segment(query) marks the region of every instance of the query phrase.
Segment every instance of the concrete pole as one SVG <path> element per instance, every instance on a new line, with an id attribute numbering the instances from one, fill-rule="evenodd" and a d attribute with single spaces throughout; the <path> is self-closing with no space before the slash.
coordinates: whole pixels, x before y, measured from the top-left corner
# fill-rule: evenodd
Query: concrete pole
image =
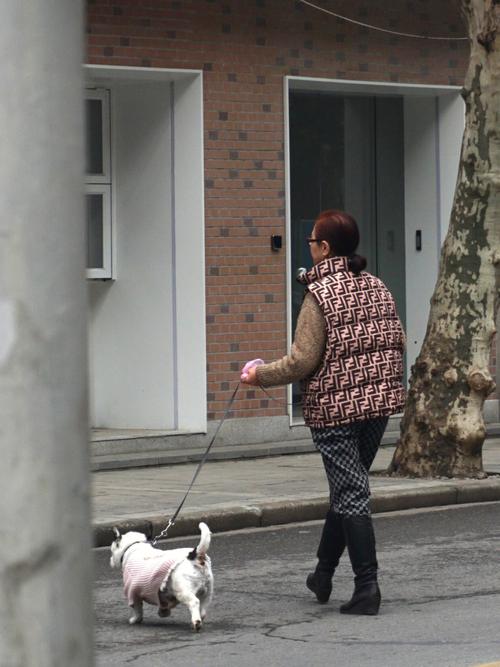
<path id="1" fill-rule="evenodd" d="M 83 24 L 81 0 L 2 0 L 2 18 L 0 25 L 0 417 L 0 665 L 4 667 L 86 667 L 93 664 L 91 617 L 91 563 L 88 480 L 86 362 L 86 302 L 84 270 L 84 233 L 82 186 L 83 144 L 82 59 Z"/>

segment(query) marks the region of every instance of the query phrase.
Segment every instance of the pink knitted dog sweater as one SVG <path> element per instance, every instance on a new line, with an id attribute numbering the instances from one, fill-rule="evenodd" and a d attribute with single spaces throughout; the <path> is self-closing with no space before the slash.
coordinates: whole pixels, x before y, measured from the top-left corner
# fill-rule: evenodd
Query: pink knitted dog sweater
<path id="1" fill-rule="evenodd" d="M 147 549 L 143 548 L 132 551 L 126 559 L 123 569 L 124 592 L 130 606 L 141 600 L 153 605 L 159 606 L 159 599 L 158 595 L 160 587 L 164 579 L 169 577 L 177 565 L 188 556 L 192 548 L 181 548 L 163 551 L 151 547 Z"/>

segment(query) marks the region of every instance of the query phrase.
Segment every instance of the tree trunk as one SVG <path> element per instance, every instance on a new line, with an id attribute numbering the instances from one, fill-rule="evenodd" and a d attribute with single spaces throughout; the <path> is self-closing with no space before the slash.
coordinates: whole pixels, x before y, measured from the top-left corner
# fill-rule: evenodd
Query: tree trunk
<path id="1" fill-rule="evenodd" d="M 431 309 L 424 343 L 412 371 L 399 442 L 389 471 L 396 474 L 414 476 L 485 477 L 482 466 L 482 446 L 486 435 L 482 411 L 484 400 L 495 388 L 489 369 L 490 351 L 494 337 L 500 278 L 500 0 L 462 0 L 462 9 L 468 26 L 471 46 L 470 61 L 463 91 L 466 108 L 466 118 L 458 177 L 448 233 L 442 249 L 438 280 L 431 302 Z"/>

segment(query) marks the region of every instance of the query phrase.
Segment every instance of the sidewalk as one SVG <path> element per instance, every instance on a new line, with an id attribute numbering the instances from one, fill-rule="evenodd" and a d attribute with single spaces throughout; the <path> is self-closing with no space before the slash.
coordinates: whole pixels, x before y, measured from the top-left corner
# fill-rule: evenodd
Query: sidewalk
<path id="1" fill-rule="evenodd" d="M 169 531 L 169 537 L 198 533 L 198 522 L 204 518 L 213 532 L 320 519 L 324 518 L 328 505 L 327 483 L 320 456 L 314 453 L 252 459 L 206 462 L 175 524 Z M 112 526 L 117 526 L 121 531 L 138 530 L 152 537 L 160 532 L 176 509 L 187 489 L 196 468 L 196 463 L 92 472 L 94 544 L 99 547 L 109 545 L 113 538 Z M 383 475 L 392 457 L 394 446 L 380 448 L 371 471 L 372 509 L 374 513 L 423 507 L 500 500 L 500 438 L 489 438 L 483 448 L 484 468 L 491 476 L 484 480 L 429 480 L 392 478 Z"/>

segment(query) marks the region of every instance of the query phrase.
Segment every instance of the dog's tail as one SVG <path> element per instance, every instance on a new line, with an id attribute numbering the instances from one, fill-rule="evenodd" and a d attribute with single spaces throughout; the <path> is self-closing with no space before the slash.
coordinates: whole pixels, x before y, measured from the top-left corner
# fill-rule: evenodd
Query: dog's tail
<path id="1" fill-rule="evenodd" d="M 211 537 L 211 533 L 206 523 L 202 522 L 198 525 L 201 532 L 201 536 L 200 541 L 198 545 L 187 557 L 191 560 L 198 560 L 202 566 L 204 565 L 206 556 L 210 545 Z"/>

